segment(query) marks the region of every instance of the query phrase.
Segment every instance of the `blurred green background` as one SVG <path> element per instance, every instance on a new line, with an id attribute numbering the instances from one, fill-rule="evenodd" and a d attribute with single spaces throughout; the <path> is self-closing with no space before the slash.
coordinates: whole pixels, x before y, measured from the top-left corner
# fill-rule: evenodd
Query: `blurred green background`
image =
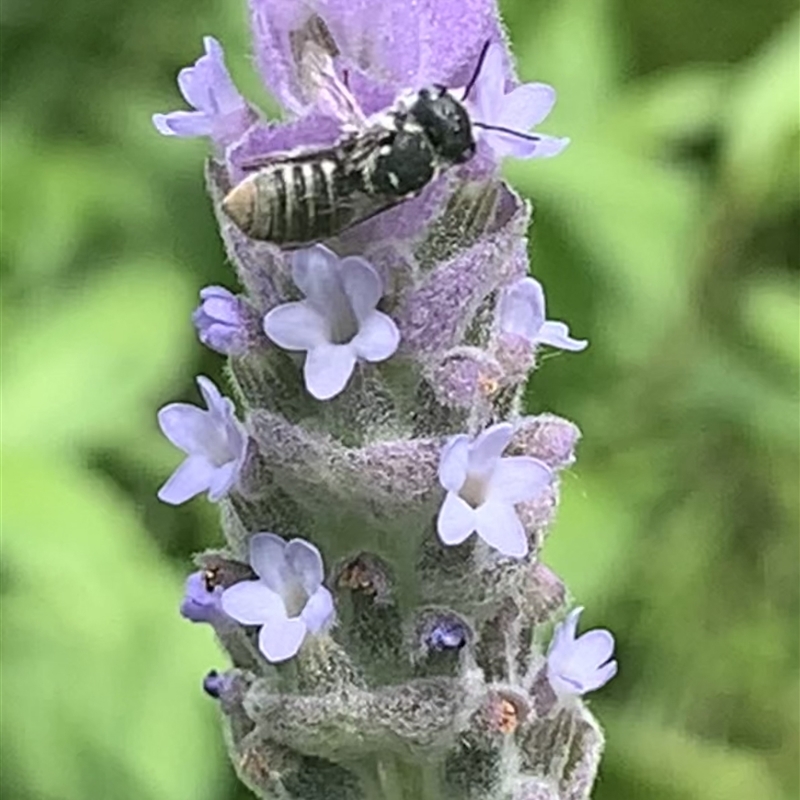
<path id="1" fill-rule="evenodd" d="M 528 389 L 529 410 L 554 410 L 579 422 L 585 434 L 577 467 L 565 477 L 562 513 L 545 555 L 586 607 L 585 625 L 608 625 L 618 637 L 621 674 L 591 700 L 610 738 L 596 800 L 778 800 L 798 797 L 798 405 L 800 322 L 798 318 L 798 21 L 792 0 L 650 0 L 508 0 L 503 5 L 524 79 L 552 82 L 561 99 L 545 130 L 571 136 L 574 144 L 558 160 L 508 165 L 508 176 L 538 206 L 532 248 L 534 269 L 548 290 L 551 317 L 570 320 L 574 333 L 592 340 L 586 354 L 549 356 Z M 155 409 L 174 398 L 196 399 L 193 375 L 219 376 L 222 360 L 196 343 L 189 320 L 200 287 L 210 283 L 232 284 L 202 185 L 203 142 L 161 139 L 150 126 L 150 113 L 183 107 L 173 78 L 200 54 L 202 34 L 213 33 L 225 44 L 233 74 L 252 99 L 264 98 L 251 66 L 243 0 L 70 0 L 4 0 L 2 7 L 2 436 L 2 797 L 12 800 L 244 800 L 224 758 L 214 705 L 199 689 L 206 669 L 225 666 L 208 629 L 183 622 L 176 612 L 191 552 L 216 542 L 214 509 L 203 499 L 176 510 L 158 504 L 154 492 L 180 458 L 155 429 Z"/>

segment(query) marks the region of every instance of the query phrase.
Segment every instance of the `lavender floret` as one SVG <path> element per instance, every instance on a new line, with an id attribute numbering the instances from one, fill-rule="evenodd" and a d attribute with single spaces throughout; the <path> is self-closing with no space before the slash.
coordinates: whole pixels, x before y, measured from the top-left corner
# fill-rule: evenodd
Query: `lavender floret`
<path id="1" fill-rule="evenodd" d="M 225 65 L 222 47 L 216 39 L 207 35 L 204 39 L 205 55 L 199 58 L 192 67 L 183 68 L 178 75 L 178 84 L 184 98 L 195 109 L 191 111 L 179 111 L 153 115 L 153 123 L 157 130 L 164 135 L 183 137 L 209 137 L 221 149 L 240 138 L 256 119 L 255 114 L 236 89 Z"/>
<path id="2" fill-rule="evenodd" d="M 206 411 L 190 404 L 174 403 L 160 409 L 158 416 L 159 427 L 170 442 L 186 453 L 187 457 L 158 492 L 159 499 L 169 504 L 180 504 L 206 490 L 210 501 L 216 502 L 229 493 L 238 481 L 246 453 L 247 437 L 243 427 L 236 417 L 232 402 L 221 395 L 213 381 L 200 375 L 197 382 L 207 406 Z"/>

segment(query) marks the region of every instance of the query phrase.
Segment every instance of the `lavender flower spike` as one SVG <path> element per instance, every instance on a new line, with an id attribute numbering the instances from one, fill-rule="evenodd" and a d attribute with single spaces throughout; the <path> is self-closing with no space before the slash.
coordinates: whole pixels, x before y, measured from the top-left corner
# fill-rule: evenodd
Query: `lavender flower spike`
<path id="1" fill-rule="evenodd" d="M 507 93 L 507 85 L 504 47 L 496 42 L 489 47 L 480 73 L 472 90 L 471 102 L 467 102 L 474 120 L 504 130 L 489 130 L 476 127 L 477 136 L 488 145 L 498 159 L 508 156 L 519 158 L 534 158 L 551 157 L 560 153 L 569 143 L 569 139 L 553 137 L 538 133 L 532 138 L 522 138 L 512 132 L 526 133 L 545 119 L 551 111 L 556 99 L 555 90 L 548 85 L 540 83 L 529 83 L 518 86 Z"/>
<path id="2" fill-rule="evenodd" d="M 268 337 L 283 349 L 306 351 L 304 375 L 307 390 L 316 399 L 327 400 L 340 393 L 345 387 L 358 361 L 380 362 L 391 357 L 398 347 L 400 336 L 396 325 L 390 317 L 375 309 L 383 293 L 381 280 L 374 268 L 361 257 L 348 257 L 341 259 L 321 244 L 295 253 L 293 267 L 293 280 L 307 298 L 303 301 L 286 303 L 270 311 L 264 318 L 264 329 Z"/>
<path id="3" fill-rule="evenodd" d="M 208 286 L 200 291 L 201 304 L 194 312 L 192 318 L 200 341 L 212 350 L 224 355 L 242 355 L 248 348 L 247 309 L 246 304 L 224 287 L 216 286 Z"/>
<path id="4" fill-rule="evenodd" d="M 547 655 L 547 677 L 553 689 L 558 696 L 581 695 L 596 690 L 604 685 L 616 675 L 618 667 L 616 660 L 612 660 L 614 645 L 614 637 L 608 630 L 602 629 L 592 630 L 576 638 L 577 624 L 583 608 L 578 606 L 556 629 Z"/>
<path id="5" fill-rule="evenodd" d="M 322 584 L 324 573 L 322 558 L 316 547 L 300 538 L 287 542 L 273 533 L 258 533 L 250 539 L 250 562 L 259 579 L 239 582 L 225 590 L 222 596 L 222 607 L 228 615 L 242 624 L 260 626 L 259 647 L 266 658 L 273 663 L 285 661 L 296 655 L 307 635 L 320 633 L 331 623 L 334 613 L 333 597 Z"/>
<path id="6" fill-rule="evenodd" d="M 588 341 L 575 339 L 569 336 L 569 327 L 563 322 L 546 320 L 545 299 L 542 285 L 534 278 L 526 277 L 506 288 L 500 299 L 498 315 L 501 332 L 508 335 L 517 336 L 533 344 L 543 344 L 570 351 L 581 351 L 588 346 Z"/>
<path id="7" fill-rule="evenodd" d="M 616 671 L 610 634 L 597 630 L 576 639 L 577 611 L 559 628 L 547 656 L 542 636 L 566 615 L 567 587 L 539 561 L 563 484 L 555 476 L 574 462 L 578 427 L 553 415 L 525 416 L 525 389 L 540 344 L 580 350 L 565 324 L 546 320 L 543 287 L 528 275 L 529 204 L 502 180 L 499 158 L 555 156 L 568 141 L 527 132 L 546 118 L 556 95 L 543 84 L 519 85 L 495 0 L 249 0 L 254 59 L 269 93 L 285 111 L 283 120 L 257 120 L 230 81 L 218 43 L 207 38 L 206 54 L 180 76 L 181 89 L 195 110 L 155 116 L 157 128 L 168 135 L 210 135 L 216 148 L 205 174 L 227 256 L 243 288 L 206 287 L 193 319 L 200 341 L 229 358 L 227 370 L 245 426 L 209 380 L 198 379 L 209 409 L 177 403 L 158 414 L 162 430 L 188 457 L 158 494 L 165 502 L 180 503 L 201 492 L 218 501 L 225 547 L 198 556 L 208 572 L 190 576 L 181 612 L 190 619 L 211 622 L 231 668 L 205 677 L 204 690 L 218 700 L 236 773 L 260 800 L 443 800 L 589 800 L 604 743 L 602 729 L 581 697 Z M 438 84 L 467 106 L 479 147 L 473 159 L 431 181 L 423 191 L 316 245 L 293 250 L 248 237 L 225 212 L 225 197 L 264 157 L 332 146 L 362 114 L 374 120 L 424 89 Z M 430 168 L 431 151 L 409 126 L 374 146 L 369 134 L 352 155 L 367 161 L 353 170 L 323 158 L 275 174 L 279 205 L 264 203 L 265 214 L 322 213 L 316 193 L 328 189 L 341 201 L 361 202 L 372 176 L 368 160 L 390 148 L 410 171 Z"/>
<path id="8" fill-rule="evenodd" d="M 187 457 L 158 492 L 159 500 L 176 506 L 207 489 L 210 501 L 217 502 L 231 490 L 236 483 L 242 468 L 246 451 L 247 437 L 242 425 L 236 418 L 233 404 L 230 399 L 223 397 L 210 379 L 200 376 L 197 381 L 208 410 L 184 403 L 173 403 L 162 408 L 158 414 L 159 426 L 166 437 L 177 447 L 186 453 Z"/>
<path id="9" fill-rule="evenodd" d="M 437 532 L 445 545 L 459 545 L 475 532 L 489 545 L 505 555 L 521 558 L 528 554 L 529 546 L 525 530 L 514 508 L 515 504 L 531 500 L 540 494 L 552 481 L 552 472 L 544 463 L 534 458 L 522 456 L 501 458 L 513 434 L 513 426 L 509 423 L 499 423 L 487 429 L 472 441 L 467 435 L 458 435 L 449 442 L 442 453 L 439 470 L 439 479 L 447 494 L 437 519 Z"/>
<path id="10" fill-rule="evenodd" d="M 182 69 L 178 76 L 178 84 L 182 94 L 188 103 L 194 107 L 194 111 L 176 111 L 165 114 L 154 114 L 152 120 L 157 130 L 164 135 L 187 137 L 208 136 L 222 149 L 239 138 L 256 119 L 256 115 L 238 92 L 225 65 L 222 47 L 216 39 L 207 35 L 204 39 L 205 55 L 200 57 L 193 66 Z"/>

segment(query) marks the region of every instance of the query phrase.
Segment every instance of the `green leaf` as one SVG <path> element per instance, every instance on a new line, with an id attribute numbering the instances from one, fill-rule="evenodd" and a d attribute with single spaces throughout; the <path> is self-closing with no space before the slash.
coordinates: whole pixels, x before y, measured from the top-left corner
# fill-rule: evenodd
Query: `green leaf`
<path id="1" fill-rule="evenodd" d="M 636 530 L 636 517 L 631 514 L 632 496 L 619 493 L 617 484 L 578 467 L 574 472 L 568 472 L 563 478 L 558 516 L 544 547 L 542 560 L 554 569 L 565 581 L 578 602 L 591 606 L 601 605 L 603 600 L 617 591 L 618 585 L 615 576 L 626 572 L 626 566 L 635 544 Z"/>
<path id="2" fill-rule="evenodd" d="M 117 800 L 212 800 L 221 778 L 222 752 L 211 703 L 199 687 L 204 671 L 223 662 L 209 629 L 184 622 L 177 613 L 182 581 L 165 567 L 126 500 L 100 479 L 45 455 L 4 458 L 3 559 L 2 734 L 10 779 L 34 792 L 36 797 L 75 800 L 110 798 Z"/>
<path id="3" fill-rule="evenodd" d="M 71 295 L 63 305 L 36 308 L 10 332 L 4 330 L 3 377 L 3 444 L 5 448 L 33 447 L 51 449 L 91 445 L 107 445 L 120 436 L 154 426 L 154 402 L 175 380 L 175 365 L 185 361 L 193 337 L 189 317 L 192 306 L 192 290 L 177 269 L 166 263 L 143 262 L 117 267 Z"/>
<path id="4" fill-rule="evenodd" d="M 779 359 L 796 375 L 800 368 L 800 351 L 797 346 L 800 339 L 800 305 L 798 301 L 798 288 L 797 279 L 773 277 L 767 277 L 754 281 L 745 290 L 743 316 L 747 329 L 755 341 Z"/>
<path id="5" fill-rule="evenodd" d="M 727 133 L 722 153 L 722 168 L 727 180 L 741 202 L 745 202 L 749 208 L 755 208 L 769 199 L 776 185 L 785 186 L 793 201 L 797 193 L 798 137 L 800 125 L 800 108 L 798 104 L 798 65 L 800 61 L 800 38 L 798 34 L 798 18 L 794 17 L 766 46 L 760 54 L 745 65 L 735 86 L 725 123 Z M 788 176 L 790 180 L 788 187 L 783 179 Z"/>
<path id="6" fill-rule="evenodd" d="M 605 792 L 604 781 L 600 781 L 595 794 L 596 800 L 609 800 L 623 796 L 660 800 L 787 800 L 765 762 L 752 753 L 705 741 L 678 730 L 668 728 L 648 719 L 635 711 L 616 715 L 605 708 L 601 714 L 608 727 L 605 769 L 614 785 Z"/>

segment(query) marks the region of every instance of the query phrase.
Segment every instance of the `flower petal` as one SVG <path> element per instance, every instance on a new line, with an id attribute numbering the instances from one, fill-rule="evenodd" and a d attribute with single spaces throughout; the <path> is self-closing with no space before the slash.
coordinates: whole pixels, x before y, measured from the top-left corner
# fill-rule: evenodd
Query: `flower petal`
<path id="1" fill-rule="evenodd" d="M 475 439 L 470 448 L 468 469 L 470 473 L 486 474 L 495 467 L 496 463 L 512 438 L 514 428 L 512 424 L 507 422 L 493 425 L 486 429 Z"/>
<path id="2" fill-rule="evenodd" d="M 552 86 L 541 83 L 529 83 L 518 86 L 504 97 L 500 119 L 495 123 L 501 126 L 522 132 L 526 132 L 540 123 L 548 116 L 556 101 L 556 93 Z"/>
<path id="3" fill-rule="evenodd" d="M 543 462 L 531 457 L 518 456 L 501 458 L 497 464 L 489 480 L 487 495 L 487 501 L 495 501 L 511 505 L 533 499 L 541 493 L 553 481 L 553 474 L 550 468 Z"/>
<path id="4" fill-rule="evenodd" d="M 370 362 L 378 362 L 389 358 L 396 352 L 400 339 L 400 333 L 394 321 L 387 315 L 381 312 L 373 310 L 361 323 L 358 333 L 350 342 L 358 357 Z"/>
<path id="5" fill-rule="evenodd" d="M 159 490 L 157 496 L 163 502 L 175 505 L 185 502 L 196 495 L 208 489 L 213 478 L 215 468 L 203 455 L 192 455 L 186 458 Z"/>
<path id="6" fill-rule="evenodd" d="M 209 61 L 209 79 L 211 87 L 211 93 L 215 104 L 221 113 L 226 114 L 245 107 L 246 103 L 236 88 L 225 63 L 224 52 L 222 46 L 214 37 L 206 36 L 203 41 Z"/>
<path id="7" fill-rule="evenodd" d="M 533 343 L 545 321 L 546 315 L 545 298 L 542 286 L 538 281 L 530 277 L 525 277 L 508 286 L 501 296 L 498 308 L 498 313 L 500 329 L 506 333 L 518 335 Z"/>
<path id="8" fill-rule="evenodd" d="M 442 451 L 438 473 L 439 480 L 442 486 L 450 492 L 458 493 L 466 480 L 469 460 L 470 440 L 467 435 L 463 434 L 452 437 Z"/>
<path id="9" fill-rule="evenodd" d="M 613 634 L 605 629 L 596 629 L 586 632 L 576 640 L 575 646 L 581 665 L 585 665 L 588 671 L 593 671 L 608 661 L 614 653 L 615 642 Z"/>
<path id="10" fill-rule="evenodd" d="M 472 104 L 474 108 L 473 118 L 477 121 L 487 124 L 498 124 L 505 100 L 505 88 L 507 73 L 505 48 L 497 41 L 491 45 L 487 51 L 482 66 L 473 90 Z"/>
<path id="11" fill-rule="evenodd" d="M 584 350 L 588 345 L 588 340 L 578 340 L 569 336 L 569 327 L 565 323 L 557 321 L 545 321 L 536 337 L 536 342 L 540 344 L 544 344 L 561 349 L 578 352 Z"/>
<path id="12" fill-rule="evenodd" d="M 349 300 L 354 314 L 359 323 L 363 322 L 373 313 L 383 293 L 382 282 L 377 272 L 365 259 L 358 257 L 348 257 L 341 260 L 339 270 L 342 287 Z"/>
<path id="13" fill-rule="evenodd" d="M 526 556 L 529 550 L 528 540 L 524 528 L 517 515 L 512 505 L 496 502 L 486 502 L 476 510 L 477 526 L 478 535 L 490 546 L 505 555 L 520 558 Z"/>
<path id="14" fill-rule="evenodd" d="M 556 156 L 564 150 L 571 141 L 567 138 L 557 138 L 538 133 L 519 135 L 498 131 L 484 131 L 480 134 L 487 142 L 498 158 L 507 157 L 513 157 L 522 159 L 535 158 L 547 158 Z"/>
<path id="15" fill-rule="evenodd" d="M 313 595 L 320 587 L 324 578 L 324 569 L 322 557 L 318 549 L 313 544 L 301 539 L 292 539 L 285 547 L 284 556 L 288 567 L 291 571 L 296 580 L 298 580 L 309 597 Z"/>
<path id="16" fill-rule="evenodd" d="M 446 545 L 458 545 L 467 539 L 476 529 L 476 511 L 454 492 L 448 492 L 438 514 L 437 523 L 437 532 L 441 541 Z"/>
<path id="17" fill-rule="evenodd" d="M 236 583 L 223 591 L 221 602 L 222 608 L 227 615 L 244 625 L 262 625 L 273 619 L 286 619 L 285 609 L 281 598 L 260 580 L 252 580 Z"/>
<path id="18" fill-rule="evenodd" d="M 193 66 L 182 68 L 178 74 L 177 83 L 182 95 L 189 104 L 199 111 L 213 114 L 214 110 L 209 80 L 208 57 L 204 56 L 198 59 Z"/>
<path id="19" fill-rule="evenodd" d="M 286 555 L 287 542 L 279 536 L 273 533 L 258 533 L 251 537 L 249 545 L 249 557 L 252 568 L 268 588 L 279 595 L 282 595 L 286 584 L 292 580 L 291 570 L 287 562 Z"/>
<path id="20" fill-rule="evenodd" d="M 212 132 L 212 122 L 203 112 L 195 111 L 175 111 L 167 114 L 153 114 L 152 119 L 153 123 L 159 133 L 163 135 L 170 135 L 182 137 L 210 136 Z"/>
<path id="21" fill-rule="evenodd" d="M 223 397 L 214 382 L 202 375 L 195 378 L 204 400 L 209 411 L 213 412 L 217 412 L 222 416 L 227 417 L 232 410 L 231 404 L 228 398 Z"/>
<path id="22" fill-rule="evenodd" d="M 618 664 L 616 660 L 612 660 L 597 670 L 582 683 L 582 693 L 587 693 L 595 690 L 603 686 L 617 674 L 618 668 Z"/>
<path id="23" fill-rule="evenodd" d="M 553 664 L 557 668 L 569 658 L 574 644 L 579 618 L 585 608 L 576 606 L 563 621 L 556 626 L 548 651 L 548 662 Z"/>
<path id="24" fill-rule="evenodd" d="M 283 619 L 272 619 L 263 626 L 259 634 L 259 648 L 269 662 L 276 663 L 290 659 L 299 651 L 307 632 L 306 622 L 300 617 L 288 619 L 284 615 Z"/>
<path id="25" fill-rule="evenodd" d="M 240 463 L 237 461 L 232 461 L 215 468 L 210 480 L 208 497 L 211 502 L 217 502 L 223 497 L 227 495 L 237 481 L 240 468 Z"/>
<path id="26" fill-rule="evenodd" d="M 315 347 L 308 352 L 304 367 L 304 376 L 307 389 L 312 396 L 319 400 L 327 400 L 339 394 L 345 387 L 351 376 L 356 363 L 356 354 L 351 344 L 341 345 L 328 344 L 326 343 Z"/>
<path id="27" fill-rule="evenodd" d="M 309 632 L 315 634 L 319 632 L 328 625 L 334 614 L 334 602 L 330 590 L 320 585 L 315 592 L 310 596 L 306 605 L 301 613 L 301 617 L 306 624 Z"/>
<path id="28" fill-rule="evenodd" d="M 305 300 L 277 306 L 265 315 L 263 325 L 266 335 L 280 347 L 289 350 L 310 350 L 329 341 L 330 333 L 327 320 Z"/>
<path id="29" fill-rule="evenodd" d="M 344 294 L 340 274 L 340 262 L 338 256 L 325 246 L 319 244 L 309 248 L 301 249 L 294 252 L 292 260 L 292 275 L 293 281 L 315 308 L 322 314 L 328 306 L 329 298 L 335 294 Z"/>
<path id="30" fill-rule="evenodd" d="M 160 409 L 158 413 L 158 423 L 161 430 L 170 442 L 185 452 L 194 455 L 204 455 L 206 451 L 206 442 L 210 436 L 216 436 L 216 427 L 207 412 L 195 406 L 184 403 L 172 403 Z"/>

